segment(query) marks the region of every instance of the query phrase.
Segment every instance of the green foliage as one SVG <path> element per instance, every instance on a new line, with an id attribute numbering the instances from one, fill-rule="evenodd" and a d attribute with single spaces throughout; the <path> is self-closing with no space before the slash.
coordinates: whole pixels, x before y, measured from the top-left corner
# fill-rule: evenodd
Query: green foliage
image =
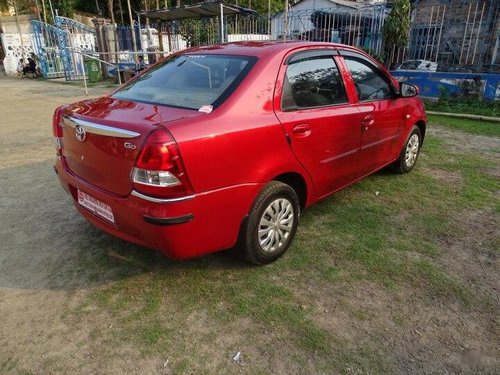
<path id="1" fill-rule="evenodd" d="M 52 2 L 54 9 L 58 9 L 58 12 L 60 16 L 70 17 L 70 19 L 73 15 L 74 9 L 74 0 L 52 0 Z"/>
<path id="2" fill-rule="evenodd" d="M 82 11 L 111 19 L 111 8 L 116 22 L 120 22 L 122 18 L 126 24 L 129 20 L 127 6 L 126 2 L 122 0 L 120 12 L 120 5 L 118 0 L 108 1 L 110 0 L 52 0 L 52 6 L 55 12 L 57 8 L 59 16 L 72 17 L 75 11 Z M 255 10 L 261 15 L 268 15 L 268 0 L 228 0 L 225 4 L 232 4 Z M 36 0 L 16 0 L 17 9 L 19 14 L 31 14 L 36 11 L 37 5 Z M 135 19 L 135 13 L 145 9 L 145 0 L 130 0 L 132 11 Z M 284 0 L 271 0 L 271 14 L 284 10 Z M 6 11 L 14 4 L 14 0 L 0 0 L 0 11 Z M 45 1 L 45 13 L 49 23 L 53 23 L 51 10 L 49 1 Z M 200 3 L 202 0 L 182 0 L 180 5 L 190 5 Z M 156 9 L 157 4 L 157 0 L 147 0 L 147 9 Z M 167 4 L 170 7 L 176 6 L 177 0 L 168 0 Z M 160 0 L 158 4 L 162 8 L 166 5 L 165 0 Z M 42 2 L 38 0 L 38 6 L 41 10 L 42 6 Z M 123 14 L 119 13 L 123 10 Z"/>
<path id="3" fill-rule="evenodd" d="M 266 0 L 252 0 L 248 5 L 244 3 L 239 4 L 246 7 L 251 4 L 251 9 L 256 10 L 258 14 L 262 15 L 268 13 L 268 1 Z M 273 14 L 284 10 L 284 1 L 282 0 L 271 0 L 271 14 Z"/>
<path id="4" fill-rule="evenodd" d="M 9 7 L 9 1 L 7 0 L 0 0 L 0 11 L 7 11 Z"/>
<path id="5" fill-rule="evenodd" d="M 457 118 L 437 115 L 428 115 L 429 120 L 433 123 L 445 126 L 449 128 L 457 129 L 471 134 L 500 137 L 500 123 Z M 497 106 L 497 110 L 499 110 L 500 106 Z M 450 110 L 445 112 L 452 112 L 450 107 Z M 426 105 L 427 109 L 430 110 L 430 108 Z"/>
<path id="6" fill-rule="evenodd" d="M 386 46 L 391 46 L 402 47 L 407 46 L 410 26 L 410 4 L 409 0 L 394 0 L 393 7 L 384 24 L 382 31 L 385 41 Z"/>
<path id="7" fill-rule="evenodd" d="M 98 14 L 95 1 L 81 0 L 75 0 L 74 4 L 75 10 L 77 10 L 85 12 L 94 14 Z M 104 9 L 104 5 L 103 5 L 99 7 Z"/>
<path id="8" fill-rule="evenodd" d="M 448 88 L 444 86 L 439 86 L 439 100 L 445 100 L 448 96 Z"/>
<path id="9" fill-rule="evenodd" d="M 193 47 L 200 46 L 207 43 L 208 37 L 208 27 L 206 27 L 206 21 L 198 19 L 190 19 L 181 21 L 184 27 L 181 28 L 181 35 L 186 41 L 188 47 Z"/>
<path id="10" fill-rule="evenodd" d="M 440 91 L 440 95 L 438 101 L 425 100 L 426 110 L 453 113 L 458 113 L 478 115 L 492 117 L 500 117 L 500 101 L 487 101 L 478 99 L 473 97 L 469 98 L 460 97 L 452 98 L 448 96 L 446 90 Z"/>
<path id="11" fill-rule="evenodd" d="M 35 13 L 37 7 L 36 0 L 0 0 L 0 11 L 7 12 L 12 6 L 18 15 L 27 15 Z"/>
<path id="12" fill-rule="evenodd" d="M 362 48 L 366 53 L 370 55 L 378 61 L 383 64 L 384 63 L 385 53 L 382 51 L 378 52 L 369 48 Z"/>

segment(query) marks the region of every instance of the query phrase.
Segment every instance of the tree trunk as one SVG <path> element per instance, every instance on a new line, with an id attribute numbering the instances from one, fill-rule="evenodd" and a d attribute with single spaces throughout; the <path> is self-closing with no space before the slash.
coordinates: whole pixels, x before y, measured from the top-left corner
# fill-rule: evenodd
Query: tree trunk
<path id="1" fill-rule="evenodd" d="M 108 12 L 110 16 L 113 33 L 114 45 L 114 51 L 115 53 L 114 57 L 114 61 L 117 65 L 118 61 L 118 54 L 117 56 L 118 50 L 117 31 L 115 22 L 113 0 L 107 0 Z"/>

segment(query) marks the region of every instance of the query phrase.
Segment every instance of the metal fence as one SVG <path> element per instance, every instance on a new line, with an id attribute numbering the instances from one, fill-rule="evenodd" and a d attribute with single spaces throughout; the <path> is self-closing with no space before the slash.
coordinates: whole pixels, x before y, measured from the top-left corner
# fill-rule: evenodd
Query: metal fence
<path id="1" fill-rule="evenodd" d="M 272 39 L 302 40 L 340 43 L 363 48 L 375 53 L 382 53 L 383 43 L 381 30 L 387 13 L 387 7 L 383 4 L 356 8 L 328 8 L 295 10 L 281 13 L 271 19 L 271 35 Z"/>
<path id="2" fill-rule="evenodd" d="M 153 29 L 152 33 L 154 40 L 152 44 L 150 40 L 146 44 L 152 47 L 158 46 L 164 50 L 174 52 L 191 47 L 212 45 L 223 42 L 250 41 L 251 40 L 270 40 L 269 18 L 263 16 L 259 17 L 253 16 L 227 16 L 223 18 L 222 32 L 219 17 L 200 19 L 193 19 L 159 23 L 149 25 Z"/>
<path id="3" fill-rule="evenodd" d="M 292 10 L 271 16 L 248 16 L 238 15 L 193 19 L 154 23 L 150 20 L 138 18 L 132 27 L 111 25 L 102 19 L 98 20 L 94 30 L 63 17 L 56 17 L 55 25 L 49 25 L 39 21 L 34 22 L 36 49 L 41 58 L 41 63 L 46 77 L 55 77 L 63 75 L 68 79 L 81 79 L 84 72 L 78 64 L 77 59 L 65 51 L 68 47 L 94 53 L 99 51 L 101 59 L 114 64 L 133 64 L 137 57 L 132 52 L 143 52 L 146 62 L 151 62 L 159 58 L 158 52 L 172 53 L 189 47 L 211 45 L 224 41 L 228 42 L 256 40 L 298 40 L 336 42 L 363 48 L 388 64 L 388 68 L 395 68 L 406 59 L 420 59 L 438 62 L 438 70 L 471 72 L 494 71 L 500 67 L 500 55 L 498 51 L 500 44 L 500 0 L 430 0 L 417 3 L 411 11 L 411 27 L 408 46 L 397 48 L 384 45 L 382 29 L 389 10 L 385 3 L 373 5 L 364 5 L 357 3 L 347 6 L 333 6 L 328 8 L 300 9 L 300 3 Z"/>
<path id="4" fill-rule="evenodd" d="M 408 58 L 413 59 L 420 59 L 432 61 L 438 63 L 438 69 L 445 71 L 465 72 L 498 71 L 500 67 L 500 55 L 498 51 L 500 43 L 500 0 L 435 0 L 420 4 L 412 10 L 410 38 L 408 52 Z"/>
<path id="5" fill-rule="evenodd" d="M 191 47 L 211 45 L 223 42 L 266 40 L 302 40 L 335 42 L 356 46 L 377 54 L 382 53 L 383 45 L 381 31 L 386 13 L 385 6 L 369 6 L 349 11 L 334 9 L 309 9 L 278 14 L 273 17 L 232 15 L 223 18 L 222 27 L 220 17 L 180 20 L 168 22 L 154 23 L 139 19 L 132 27 L 109 25 L 103 20 L 96 22 L 94 30 L 63 17 L 57 17 L 55 26 L 38 21 L 32 21 L 37 43 L 36 49 L 41 59 L 42 69 L 46 78 L 65 76 L 67 80 L 82 79 L 83 71 L 79 64 L 79 59 L 73 56 L 75 49 L 90 53 L 99 53 L 100 59 L 113 64 L 132 65 L 136 59 L 137 52 L 142 52 L 147 63 L 157 60 L 159 50 L 163 53 L 171 53 Z"/>

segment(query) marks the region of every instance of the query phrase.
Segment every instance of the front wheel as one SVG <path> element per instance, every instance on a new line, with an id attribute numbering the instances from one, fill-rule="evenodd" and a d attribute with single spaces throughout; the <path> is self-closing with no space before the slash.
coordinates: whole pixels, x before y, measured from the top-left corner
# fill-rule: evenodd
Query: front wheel
<path id="1" fill-rule="evenodd" d="M 420 129 L 416 126 L 414 126 L 403 148 L 397 161 L 393 165 L 394 169 L 399 173 L 407 173 L 411 171 L 414 167 L 417 161 L 417 160 L 421 146 L 421 134 Z"/>
<path id="2" fill-rule="evenodd" d="M 300 210 L 300 206 L 298 197 L 295 191 L 288 185 L 278 181 L 272 181 L 266 184 L 257 197 L 249 213 L 248 218 L 244 224 L 240 236 L 238 250 L 243 258 L 255 264 L 260 265 L 270 263 L 282 256 L 291 244 L 297 229 Z"/>

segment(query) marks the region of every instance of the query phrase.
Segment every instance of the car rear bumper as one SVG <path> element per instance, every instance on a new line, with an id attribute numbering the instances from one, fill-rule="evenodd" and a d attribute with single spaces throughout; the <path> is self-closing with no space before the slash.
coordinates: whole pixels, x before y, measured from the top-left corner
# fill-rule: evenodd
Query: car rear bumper
<path id="1" fill-rule="evenodd" d="M 166 255 L 175 259 L 185 259 L 203 255 L 234 246 L 237 239 L 241 222 L 248 213 L 253 201 L 264 184 L 242 184 L 201 193 L 179 199 L 165 200 L 148 197 L 136 192 L 124 197 L 113 194 L 88 183 L 72 173 L 66 166 L 63 158 L 59 158 L 54 167 L 62 186 L 73 199 L 75 206 L 87 220 L 109 234 L 140 245 L 162 251 Z M 78 203 L 78 194 L 79 190 L 104 203 L 112 209 L 114 223 L 100 217 Z"/>

